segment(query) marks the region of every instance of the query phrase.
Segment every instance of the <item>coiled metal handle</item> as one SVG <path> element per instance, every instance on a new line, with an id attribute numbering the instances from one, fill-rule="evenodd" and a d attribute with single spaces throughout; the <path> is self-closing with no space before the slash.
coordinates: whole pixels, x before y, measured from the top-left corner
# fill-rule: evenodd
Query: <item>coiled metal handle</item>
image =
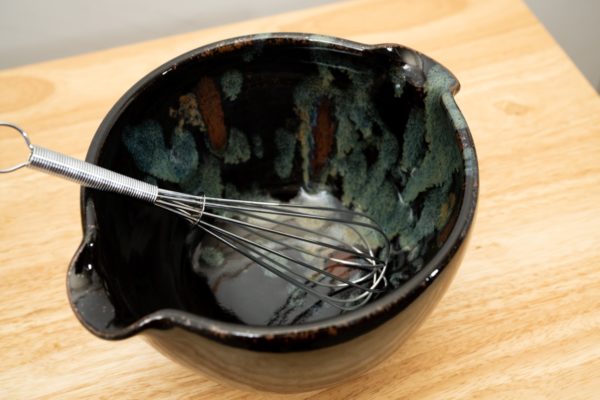
<path id="1" fill-rule="evenodd" d="M 1 172 L 11 172 L 26 166 L 71 180 L 83 186 L 125 195 L 152 203 L 156 201 L 158 194 L 158 187 L 109 170 L 90 163 L 85 162 L 45 148 L 32 145 L 24 131 L 16 125 L 0 121 L 0 126 L 6 126 L 15 129 L 20 133 L 31 152 L 28 160 L 15 166 L 0 171 Z"/>
<path id="2" fill-rule="evenodd" d="M 80 185 L 105 191 L 109 191 L 125 195 L 149 202 L 154 203 L 158 194 L 158 187 L 114 172 L 103 168 L 41 147 L 34 146 L 29 161 L 29 167 L 53 174 L 70 180 L 79 183 Z"/>

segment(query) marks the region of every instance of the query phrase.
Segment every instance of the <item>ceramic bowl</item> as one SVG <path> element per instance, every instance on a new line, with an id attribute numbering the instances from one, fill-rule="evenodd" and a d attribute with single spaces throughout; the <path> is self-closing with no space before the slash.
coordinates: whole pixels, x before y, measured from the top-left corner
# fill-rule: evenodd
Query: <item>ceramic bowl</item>
<path id="1" fill-rule="evenodd" d="M 234 38 L 199 48 L 174 59 L 148 74 L 120 99 L 101 124 L 90 147 L 86 160 L 168 189 L 235 198 L 265 196 L 286 202 L 302 188 L 310 192 L 325 188 L 347 206 L 368 213 L 383 227 L 392 242 L 387 291 L 360 309 L 343 313 L 314 301 L 251 263 L 239 269 L 206 244 L 204 236 L 182 219 L 150 205 L 113 194 L 83 188 L 81 198 L 84 238 L 68 270 L 68 290 L 73 310 L 83 325 L 99 338 L 117 340 L 140 334 L 166 356 L 225 383 L 267 391 L 290 392 L 313 390 L 356 377 L 390 355 L 420 325 L 444 293 L 460 263 L 474 215 L 478 189 L 478 169 L 471 135 L 453 96 L 459 86 L 453 75 L 437 62 L 416 51 L 395 44 L 367 45 L 320 35 L 277 33 Z"/>

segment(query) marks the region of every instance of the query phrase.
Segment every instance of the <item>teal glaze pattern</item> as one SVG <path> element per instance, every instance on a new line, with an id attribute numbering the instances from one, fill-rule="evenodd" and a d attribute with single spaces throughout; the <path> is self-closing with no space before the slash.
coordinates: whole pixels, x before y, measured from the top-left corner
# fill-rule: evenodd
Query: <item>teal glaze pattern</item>
<path id="1" fill-rule="evenodd" d="M 201 265 L 205 265 L 214 268 L 222 267 L 225 262 L 225 258 L 222 252 L 216 248 L 212 246 L 205 246 L 199 245 L 197 249 L 198 253 L 198 256 L 202 262 Z M 199 265 L 198 263 L 193 265 Z M 200 273 L 202 271 L 196 271 Z"/>
<path id="2" fill-rule="evenodd" d="M 221 163 L 219 159 L 208 151 L 205 151 L 202 155 L 198 168 L 185 180 L 181 182 L 181 190 L 188 193 L 197 194 L 204 194 L 215 197 L 222 195 L 224 186 L 222 181 L 221 172 Z M 188 151 L 192 154 L 195 150 L 189 148 Z"/>
<path id="3" fill-rule="evenodd" d="M 274 138 L 277 151 L 274 156 L 273 167 L 278 176 L 282 178 L 288 178 L 291 173 L 293 165 L 293 159 L 295 154 L 296 142 L 296 137 L 293 132 L 289 132 L 284 129 L 279 129 L 275 132 L 275 136 Z"/>
<path id="4" fill-rule="evenodd" d="M 224 162 L 228 164 L 237 164 L 242 163 L 248 161 L 251 155 L 251 150 L 249 142 L 245 134 L 236 128 L 232 128 L 229 133 L 229 138 L 225 153 L 224 152 L 223 158 Z"/>
<path id="5" fill-rule="evenodd" d="M 221 78 L 221 87 L 225 98 L 230 101 L 235 101 L 242 89 L 243 79 L 242 73 L 236 70 L 227 70 Z"/>
<path id="6" fill-rule="evenodd" d="M 340 65 L 318 52 L 311 51 L 304 55 L 311 63 L 299 73 L 296 66 L 285 64 L 276 66 L 286 81 L 282 81 L 275 75 L 262 75 L 251 67 L 270 55 L 263 47 L 242 53 L 240 67 L 217 73 L 220 95 L 210 94 L 215 112 L 223 114 L 222 126 L 215 128 L 215 119 L 203 113 L 195 80 L 166 107 L 169 118 L 160 122 L 149 118 L 123 130 L 123 141 L 140 172 L 157 181 L 174 184 L 176 190 L 219 197 L 270 200 L 279 200 L 277 185 L 303 187 L 310 192 L 327 188 L 342 201 L 343 205 L 368 214 L 381 225 L 393 244 L 392 257 L 388 277 L 392 288 L 396 288 L 420 270 L 443 241 L 444 230 L 455 210 L 464 173 L 463 162 L 469 162 L 469 149 L 460 150 L 454 132 L 467 126 L 450 93 L 458 83 L 443 68 L 435 64 L 423 70 L 424 76 L 418 76 L 410 65 L 394 65 L 384 70 L 361 66 L 359 59 Z M 316 312 L 313 308 L 291 318 L 289 310 L 306 300 L 305 295 L 287 287 L 290 295 L 283 307 L 268 318 L 248 322 L 282 325 L 322 318 L 335 310 Z M 199 243 L 194 253 L 194 265 L 221 266 L 223 276 L 235 276 L 237 272 L 228 270 L 226 256 L 215 246 Z M 217 151 L 211 143 L 218 132 L 226 132 L 227 140 L 224 150 Z M 260 110 L 260 101 L 264 101 L 264 110 Z"/>
<path id="7" fill-rule="evenodd" d="M 357 377 L 392 353 L 420 326 L 442 297 L 462 261 L 475 213 L 479 183 L 477 159 L 471 134 L 453 98 L 459 87 L 453 76 L 432 59 L 406 47 L 391 44 L 367 45 L 330 37 L 297 33 L 273 33 L 234 38 L 205 46 L 171 60 L 144 77 L 115 104 L 98 129 L 87 155 L 88 162 L 174 190 L 234 198 L 295 201 L 323 202 L 321 188 L 329 191 L 324 203 L 359 208 L 381 221 L 392 240 L 388 290 L 360 308 L 342 315 L 243 258 L 210 240 L 203 232 L 164 210 L 126 197 L 86 188 L 81 191 L 84 238 L 70 265 L 67 282 L 70 304 L 81 323 L 95 336 L 116 341 L 142 333 L 161 353 L 222 381 L 262 390 L 289 392 L 318 389 Z"/>
<path id="8" fill-rule="evenodd" d="M 180 183 L 188 176 L 198 169 L 198 155 L 193 137 L 188 131 L 178 128 L 174 130 L 170 139 L 173 144 L 170 148 L 166 146 L 161 126 L 155 121 L 150 120 L 134 127 L 128 127 L 124 130 L 123 139 L 126 146 L 132 155 L 137 166 L 141 170 L 155 178 L 175 183 Z"/>
<path id="9" fill-rule="evenodd" d="M 264 155 L 264 149 L 262 140 L 261 136 L 255 135 L 256 136 L 252 136 L 251 141 L 252 139 L 252 151 L 255 157 L 259 159 L 262 159 Z"/>

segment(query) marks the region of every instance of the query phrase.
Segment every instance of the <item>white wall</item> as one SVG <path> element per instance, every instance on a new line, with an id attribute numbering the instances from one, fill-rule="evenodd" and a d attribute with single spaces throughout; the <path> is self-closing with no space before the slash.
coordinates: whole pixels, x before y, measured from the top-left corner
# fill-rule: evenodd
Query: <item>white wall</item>
<path id="1" fill-rule="evenodd" d="M 334 2 L 335 0 L 221 0 L 213 1 L 191 0 L 99 0 L 92 1 L 77 0 L 0 0 L 0 68 L 4 68 L 82 53 L 174 34 L 192 31 L 212 26 Z"/>
<path id="2" fill-rule="evenodd" d="M 544 24 L 557 41 L 561 45 L 592 84 L 600 93 L 600 0 L 525 0 L 531 9 Z"/>
<path id="3" fill-rule="evenodd" d="M 0 0 L 0 68 L 4 68 L 61 57 L 173 34 L 196 30 L 207 27 L 332 2 L 340 0 L 224 0 L 212 1 L 190 0 L 102 0 L 90 1 L 64 0 Z M 596 88 L 600 91 L 600 0 L 525 0 Z"/>

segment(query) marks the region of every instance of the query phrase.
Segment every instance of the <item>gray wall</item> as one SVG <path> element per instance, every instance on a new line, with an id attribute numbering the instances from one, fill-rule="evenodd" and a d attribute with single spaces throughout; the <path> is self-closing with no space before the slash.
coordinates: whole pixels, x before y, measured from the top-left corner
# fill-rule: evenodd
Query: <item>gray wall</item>
<path id="1" fill-rule="evenodd" d="M 197 0 L 97 0 L 93 1 L 77 0 L 0 0 L 0 68 L 4 68 L 82 53 L 174 34 L 188 32 L 208 27 L 334 2 L 335 0 L 228 0 L 207 1 Z"/>
<path id="2" fill-rule="evenodd" d="M 600 93 L 600 0 L 525 0 L 531 9 L 544 24 L 550 32 L 596 89 Z"/>
<path id="3" fill-rule="evenodd" d="M 61 57 L 164 36 L 191 31 L 222 24 L 337 1 L 333 0 L 222 0 L 216 1 L 182 0 L 161 1 L 153 0 L 110 0 L 88 1 L 66 0 L 0 0 L 0 68 L 4 68 Z M 596 88 L 600 91 L 600 0 L 525 0 Z"/>

